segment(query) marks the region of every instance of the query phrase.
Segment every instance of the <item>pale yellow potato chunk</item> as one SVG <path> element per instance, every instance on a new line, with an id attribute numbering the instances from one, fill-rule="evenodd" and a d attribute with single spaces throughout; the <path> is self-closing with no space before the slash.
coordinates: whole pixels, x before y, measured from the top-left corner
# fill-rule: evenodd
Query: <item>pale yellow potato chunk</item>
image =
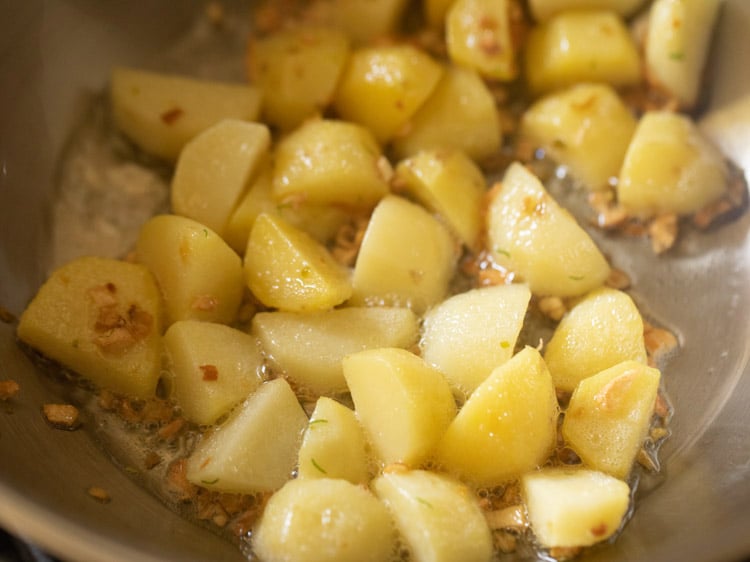
<path id="1" fill-rule="evenodd" d="M 629 147 L 621 170 L 617 187 L 618 202 L 629 212 L 646 217 L 662 213 L 690 214 L 719 198 L 726 191 L 728 182 L 728 166 L 721 153 L 704 137 L 689 117 L 665 111 L 654 111 L 643 114 Z"/>
<path id="2" fill-rule="evenodd" d="M 189 320 L 174 322 L 164 334 L 164 345 L 171 377 L 172 395 L 186 419 L 200 425 L 211 425 L 243 400 L 263 382 L 263 359 L 257 339 L 241 331 L 222 324 Z"/>
<path id="3" fill-rule="evenodd" d="M 495 80 L 510 81 L 516 78 L 518 71 L 516 46 L 513 40 L 512 28 L 513 22 L 513 0 L 457 0 L 451 4 L 446 20 L 446 41 L 449 56 L 453 62 L 475 69 L 484 77 Z"/>
<path id="4" fill-rule="evenodd" d="M 252 493 L 278 490 L 290 479 L 296 463 L 302 436 L 307 424 L 307 417 L 289 384 L 282 377 L 262 384 L 239 407 L 235 409 L 227 420 L 211 432 L 205 433 L 187 461 L 186 478 L 194 484 L 212 490 L 234 493 Z"/>
<path id="5" fill-rule="evenodd" d="M 419 319 L 410 309 L 383 307 L 349 307 L 320 312 L 297 313 L 289 312 L 259 312 L 252 319 L 252 333 L 258 337 L 271 364 L 301 387 L 315 394 L 328 395 L 340 394 L 347 390 L 341 362 L 345 356 L 360 351 L 385 347 L 409 348 L 417 342 L 419 335 Z"/>
<path id="6" fill-rule="evenodd" d="M 494 99 L 487 86 L 475 70 L 456 66 L 449 66 L 445 70 L 442 78 L 431 95 L 413 117 L 402 134 L 393 140 L 392 147 L 397 159 L 403 159 L 422 150 L 437 148 L 463 150 L 473 159 L 480 161 L 494 154 L 500 147 L 502 139 L 499 118 Z"/>
<path id="7" fill-rule="evenodd" d="M 359 208 L 371 208 L 387 193 L 390 167 L 382 155 L 378 143 L 367 129 L 356 124 L 333 120 L 312 120 L 306 122 L 282 140 L 276 147 L 273 183 L 273 193 L 278 202 L 285 202 L 330 205 L 343 205 Z"/>
<path id="8" fill-rule="evenodd" d="M 446 295 L 457 257 L 457 248 L 450 233 L 439 221 L 418 205 L 396 196 L 387 196 L 374 210 L 363 239 L 353 272 L 353 293 L 350 303 L 356 305 L 407 306 L 419 314 L 442 299 Z"/>
<path id="9" fill-rule="evenodd" d="M 581 295 L 602 285 L 608 276 L 610 269 L 606 260 L 590 236 L 578 224 L 572 215 L 555 201 L 535 175 L 519 163 L 513 163 L 507 170 L 501 184 L 491 199 L 486 217 L 488 245 L 493 257 L 499 265 L 518 275 L 529 287 L 534 294 L 565 297 Z"/>
<path id="10" fill-rule="evenodd" d="M 631 15 L 639 8 L 644 5 L 645 0 L 529 0 L 529 7 L 534 18 L 538 21 L 545 21 L 558 14 L 570 10 L 597 9 L 610 10 L 626 17 Z"/>
<path id="11" fill-rule="evenodd" d="M 492 539 L 486 520 L 475 496 L 464 484 L 445 475 L 421 470 L 406 471 L 388 471 L 374 480 L 372 486 L 376 494 L 387 506 L 401 535 L 409 549 L 410 559 L 416 562 L 485 562 L 491 559 L 493 550 Z"/>
<path id="12" fill-rule="evenodd" d="M 355 484 L 365 483 L 369 479 L 365 436 L 362 428 L 353 411 L 342 404 L 328 397 L 320 397 L 317 402 L 304 435 L 300 449 L 297 467 L 299 478 L 337 478 L 347 480 Z"/>
<path id="13" fill-rule="evenodd" d="M 205 225 L 224 238 L 231 214 L 248 188 L 268 154 L 270 143 L 270 134 L 266 125 L 236 120 L 223 120 L 201 133 L 187 144 L 180 154 L 171 184 L 171 205 L 173 213 L 193 219 Z"/>
<path id="14" fill-rule="evenodd" d="M 624 292 L 609 288 L 601 288 L 588 294 L 575 304 L 560 322 L 544 350 L 544 357 L 556 387 L 564 391 L 571 391 L 584 379 L 628 359 L 645 364 L 647 359 L 643 334 L 644 328 L 641 315 L 632 299 Z"/>
<path id="15" fill-rule="evenodd" d="M 279 217 L 262 213 L 256 218 L 250 236 L 244 260 L 244 268 L 248 286 L 258 300 L 267 306 L 290 311 L 313 311 L 329 309 L 348 299 L 352 290 L 349 270 L 335 261 L 326 248 L 307 234 L 289 224 Z"/>
<path id="16" fill-rule="evenodd" d="M 448 428 L 439 445 L 436 458 L 439 466 L 477 486 L 493 486 L 502 484 L 542 465 L 546 460 L 555 444 L 558 413 L 557 399 L 550 375 L 539 352 L 527 346 L 512 358 L 495 369 L 483 383 L 472 394 Z"/>
<path id="17" fill-rule="evenodd" d="M 579 84 L 568 89 L 549 95 L 533 104 L 523 115 L 521 123 L 521 137 L 542 148 L 555 161 L 566 166 L 574 177 L 590 190 L 607 189 L 619 173 L 636 126 L 636 119 L 611 86 L 603 84 Z"/>
<path id="18" fill-rule="evenodd" d="M 434 448 L 456 413 L 456 406 L 447 380 L 436 370 L 419 357 L 405 350 L 396 348 L 383 348 L 358 352 L 343 359 L 343 371 L 355 405 L 355 411 L 378 457 L 384 464 L 399 463 L 417 467 L 433 453 Z"/>
<path id="19" fill-rule="evenodd" d="M 240 255 L 244 255 L 249 237 L 256 218 L 263 213 L 279 216 L 291 225 L 306 232 L 321 243 L 325 243 L 333 239 L 341 226 L 351 219 L 351 212 L 342 207 L 323 205 L 297 204 L 279 204 L 273 196 L 272 183 L 272 168 L 266 167 L 259 174 L 245 194 L 230 217 L 226 227 L 224 237 L 228 244 Z"/>
<path id="20" fill-rule="evenodd" d="M 407 4 L 407 0 L 317 0 L 313 5 L 312 17 L 316 21 L 321 21 L 345 31 L 355 44 L 370 44 L 380 39 L 384 39 L 393 35 L 398 29 L 403 14 Z"/>
<path id="21" fill-rule="evenodd" d="M 136 260 L 148 267 L 156 278 L 165 302 L 168 325 L 178 320 L 190 319 L 226 323 L 230 323 L 236 316 L 244 291 L 244 282 L 241 260 L 233 250 L 211 229 L 191 219 L 174 215 L 158 215 L 144 224 L 140 231 L 136 246 Z"/>
<path id="22" fill-rule="evenodd" d="M 641 78 L 640 58 L 635 43 L 622 19 L 613 12 L 605 10 L 583 10 L 564 12 L 533 28 L 530 33 L 526 45 L 525 72 L 528 85 L 532 93 L 537 95 L 583 82 L 604 82 L 617 87 L 637 84 Z"/>
<path id="23" fill-rule="evenodd" d="M 262 112 L 264 121 L 283 130 L 291 130 L 313 115 L 319 114 L 331 103 L 340 77 L 349 55 L 349 40 L 341 30 L 311 26 L 305 26 L 279 30 L 267 36 L 251 38 L 249 49 L 249 61 L 250 73 L 263 92 Z"/>
<path id="24" fill-rule="evenodd" d="M 604 472 L 621 479 L 626 479 L 632 468 L 634 461 L 648 434 L 659 386 L 660 371 L 635 361 L 626 361 L 581 381 L 574 391 L 565 414 L 562 431 L 566 443 L 576 452 L 587 467 Z"/>
<path id="25" fill-rule="evenodd" d="M 648 29 L 645 39 L 645 55 L 646 75 L 649 82 L 675 97 L 682 108 L 691 109 L 698 100 L 706 61 L 708 56 L 712 34 L 721 4 L 721 0 L 656 0 L 651 7 L 648 22 Z"/>
<path id="26" fill-rule="evenodd" d="M 250 121 L 256 120 L 260 112 L 261 94 L 258 88 L 246 85 L 216 82 L 119 67 L 114 69 L 111 76 L 110 95 L 115 125 L 137 145 L 148 153 L 170 161 L 176 160 L 184 145 L 204 130 L 226 118 L 232 118 Z"/>
<path id="27" fill-rule="evenodd" d="M 115 392 L 139 398 L 153 398 L 160 374 L 162 344 L 161 339 L 163 310 L 161 297 L 154 278 L 144 266 L 105 258 L 83 257 L 72 261 L 55 270 L 39 290 L 19 319 L 17 334 L 20 340 L 99 386 Z"/>
<path id="28" fill-rule="evenodd" d="M 343 480 L 325 478 L 321 479 L 297 479 L 289 482 L 271 497 L 252 533 L 253 552 L 264 562 L 383 562 L 389 560 L 395 547 L 395 537 L 391 518 L 385 506 L 366 489 Z"/>
<path id="29" fill-rule="evenodd" d="M 630 501 L 630 490 L 626 483 L 603 473 L 586 469 L 566 468 L 549 468 L 524 475 L 521 480 L 522 490 L 531 527 L 538 542 L 545 548 L 589 546 L 609 538 L 616 532 L 627 512 Z"/>
<path id="30" fill-rule="evenodd" d="M 385 144 L 399 132 L 434 90 L 443 72 L 443 67 L 428 54 L 407 43 L 360 48 L 351 54 L 335 95 L 334 107 L 342 118 L 367 127 L 379 142 Z"/>
<path id="31" fill-rule="evenodd" d="M 453 150 L 426 150 L 404 160 L 397 165 L 393 182 L 394 187 L 407 193 L 433 212 L 441 216 L 454 232 L 469 249 L 476 249 L 481 228 L 481 210 L 486 187 L 486 181 L 480 168 L 463 151 Z"/>
<path id="32" fill-rule="evenodd" d="M 524 320 L 531 294 L 525 285 L 499 285 L 491 287 L 478 288 L 450 297 L 427 312 L 424 317 L 422 338 L 420 342 L 422 357 L 445 375 L 457 396 L 466 398 L 481 384 L 494 369 L 511 358 Z"/>

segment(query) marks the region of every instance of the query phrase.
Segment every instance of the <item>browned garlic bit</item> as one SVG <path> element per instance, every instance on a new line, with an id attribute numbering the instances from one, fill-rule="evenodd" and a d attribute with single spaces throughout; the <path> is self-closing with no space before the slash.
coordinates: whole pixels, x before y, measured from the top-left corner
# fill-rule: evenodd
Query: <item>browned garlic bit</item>
<path id="1" fill-rule="evenodd" d="M 70 404 L 44 404 L 42 410 L 46 421 L 56 429 L 69 430 L 73 430 L 77 428 L 79 424 L 79 409 Z"/>
<path id="2" fill-rule="evenodd" d="M 0 382 L 0 401 L 6 401 L 15 398 L 19 394 L 20 390 L 20 385 L 16 381 L 12 380 L 4 380 Z"/>

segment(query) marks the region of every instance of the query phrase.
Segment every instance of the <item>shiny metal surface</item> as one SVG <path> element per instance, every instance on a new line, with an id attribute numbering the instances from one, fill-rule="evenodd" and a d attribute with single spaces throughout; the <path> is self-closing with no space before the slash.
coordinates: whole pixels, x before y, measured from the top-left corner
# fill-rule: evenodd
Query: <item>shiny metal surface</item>
<path id="1" fill-rule="evenodd" d="M 677 329 L 683 349 L 669 364 L 663 377 L 674 405 L 673 435 L 661 451 L 665 477 L 642 497 L 637 512 L 615 544 L 593 549 L 580 560 L 729 562 L 750 556 L 750 372 L 750 214 L 706 234 L 688 234 L 671 254 L 655 261 L 644 241 L 599 238 L 599 242 L 634 279 L 634 296 L 650 316 Z M 57 155 L 71 126 L 80 115 L 82 95 L 103 88 L 111 64 L 141 64 L 180 33 L 202 2 L 182 2 L 178 11 L 171 2 L 125 3 L 72 0 L 0 1 L 0 168 L 0 305 L 18 315 L 43 279 L 51 260 L 49 217 Z M 14 378 L 22 384 L 21 395 L 11 404 L 0 403 L 0 525 L 70 560 L 242 560 L 236 547 L 174 514 L 104 456 L 93 431 L 51 432 L 38 413 L 42 404 L 62 396 L 56 382 L 40 376 L 15 343 L 13 325 L 0 323 L 0 378 Z M 725 0 L 711 65 L 712 85 L 709 108 L 703 120 L 704 129 L 745 169 L 750 170 L 750 11 L 748 0 Z M 106 488 L 113 498 L 110 504 L 99 504 L 85 493 L 92 484 Z"/>

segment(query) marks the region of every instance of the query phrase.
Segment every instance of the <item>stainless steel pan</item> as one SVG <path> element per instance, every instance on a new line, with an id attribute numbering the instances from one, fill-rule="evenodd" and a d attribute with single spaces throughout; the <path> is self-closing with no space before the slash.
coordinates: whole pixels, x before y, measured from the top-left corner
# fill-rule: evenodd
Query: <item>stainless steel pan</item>
<path id="1" fill-rule="evenodd" d="M 665 475 L 640 498 L 636 514 L 615 544 L 591 550 L 582 560 L 613 561 L 732 561 L 750 557 L 750 257 L 750 214 L 706 234 L 686 236 L 668 256 L 654 260 L 644 241 L 625 241 L 626 252 L 616 251 L 617 264 L 635 278 L 636 297 L 647 313 L 677 329 L 683 349 L 669 364 L 664 377 L 675 408 L 671 438 L 660 452 Z M 71 127 L 80 117 L 86 95 L 102 89 L 112 64 L 145 64 L 181 34 L 203 3 L 156 1 L 146 3 L 100 2 L 93 0 L 0 0 L 0 305 L 18 315 L 42 281 L 52 260 L 51 204 L 56 177 L 56 158 Z M 21 395 L 12 403 L 0 403 L 0 525 L 70 560 L 243 560 L 236 547 L 172 512 L 102 453 L 98 428 L 89 420 L 79 432 L 52 431 L 38 414 L 42 403 L 59 400 L 64 391 L 56 381 L 39 375 L 25 354 L 16 347 L 13 324 L 0 323 L 0 378 L 14 378 L 22 384 Z M 707 132 L 747 171 L 750 163 L 750 1 L 725 0 L 710 68 L 709 108 L 703 122 Z M 106 505 L 94 501 L 85 491 L 94 484 L 108 489 L 113 499 Z M 615 247 L 613 239 L 601 238 L 607 252 Z"/>

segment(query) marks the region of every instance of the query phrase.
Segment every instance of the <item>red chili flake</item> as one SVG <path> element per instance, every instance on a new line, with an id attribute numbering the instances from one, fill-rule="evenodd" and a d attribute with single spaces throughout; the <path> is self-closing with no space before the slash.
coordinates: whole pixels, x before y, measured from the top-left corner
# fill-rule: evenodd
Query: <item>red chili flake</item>
<path id="1" fill-rule="evenodd" d="M 597 537 L 605 535 L 608 529 L 607 525 L 604 523 L 602 523 L 592 528 L 591 531 L 592 534 Z"/>
<path id="2" fill-rule="evenodd" d="M 161 119 L 165 124 L 170 125 L 177 121 L 184 113 L 184 110 L 178 107 L 175 107 L 166 111 L 161 115 Z"/>
<path id="3" fill-rule="evenodd" d="M 202 379 L 205 381 L 216 381 L 218 378 L 218 369 L 213 365 L 201 365 L 200 368 L 203 373 Z"/>

